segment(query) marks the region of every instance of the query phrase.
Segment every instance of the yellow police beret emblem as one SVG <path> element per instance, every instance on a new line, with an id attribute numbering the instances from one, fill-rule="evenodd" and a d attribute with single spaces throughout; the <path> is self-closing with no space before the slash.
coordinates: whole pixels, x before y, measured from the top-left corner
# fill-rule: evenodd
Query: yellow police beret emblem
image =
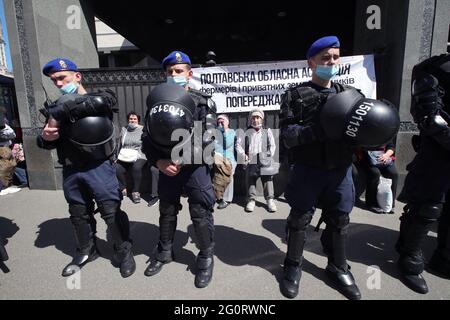
<path id="1" fill-rule="evenodd" d="M 178 63 L 182 62 L 182 57 L 180 53 L 178 52 L 176 52 L 175 57 L 175 58 Z"/>
<path id="2" fill-rule="evenodd" d="M 59 63 L 62 69 L 67 69 L 67 65 L 66 65 L 65 61 L 61 60 L 60 59 Z"/>

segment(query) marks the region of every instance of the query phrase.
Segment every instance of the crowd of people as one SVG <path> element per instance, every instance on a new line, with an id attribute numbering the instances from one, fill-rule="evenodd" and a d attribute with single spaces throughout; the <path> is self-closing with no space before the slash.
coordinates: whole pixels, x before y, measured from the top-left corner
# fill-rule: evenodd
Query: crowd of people
<path id="1" fill-rule="evenodd" d="M 227 208 L 234 199 L 234 176 L 239 164 L 245 172 L 246 196 L 245 212 L 253 213 L 257 199 L 257 180 L 261 179 L 267 210 L 272 213 L 277 211 L 273 181 L 278 169 L 274 163 L 275 148 L 281 148 L 289 157 L 289 181 L 284 192 L 290 211 L 286 221 L 287 252 L 283 264 L 283 274 L 280 284 L 281 293 L 288 298 L 296 297 L 299 291 L 303 262 L 303 251 L 307 239 L 306 231 L 318 206 L 322 209 L 321 221 L 326 223 L 320 241 L 328 258 L 326 274 L 344 296 L 353 300 L 361 299 L 361 294 L 347 262 L 346 250 L 351 212 L 355 203 L 355 184 L 365 189 L 365 208 L 377 213 L 393 213 L 397 191 L 398 174 L 395 165 L 395 135 L 377 145 L 333 134 L 330 129 L 323 126 L 323 113 L 332 108 L 340 108 L 349 95 L 356 101 L 366 101 L 364 95 L 355 88 L 332 81 L 339 69 L 340 43 L 336 36 L 326 36 L 312 43 L 305 57 L 312 72 L 312 80 L 289 89 L 283 94 L 280 109 L 280 141 L 278 146 L 271 129 L 265 126 L 265 113 L 260 107 L 250 111 L 245 135 L 238 134 L 227 114 L 217 114 L 213 98 L 189 86 L 193 73 L 189 56 L 181 51 L 171 52 L 162 62 L 168 82 L 155 87 L 148 97 L 144 125 L 135 111 L 127 113 L 127 126 L 123 127 L 116 142 L 112 120 L 117 108 L 117 97 L 109 90 L 89 94 L 82 85 L 82 76 L 74 62 L 63 58 L 54 59 L 44 66 L 43 71 L 61 92 L 62 96 L 49 111 L 47 122 L 37 141 L 39 148 L 58 150 L 59 161 L 63 166 L 63 188 L 75 234 L 76 252 L 71 262 L 62 271 L 62 276 L 69 276 L 99 256 L 96 239 L 95 203 L 107 225 L 115 255 L 122 277 L 130 277 L 136 270 L 128 217 L 121 207 L 123 197 L 130 196 L 133 203 L 141 202 L 140 188 L 145 170 L 151 177 L 151 194 L 148 206 L 159 204 L 159 237 L 155 253 L 145 271 L 145 276 L 154 276 L 174 259 L 173 247 L 178 215 L 181 210 L 180 197 L 186 195 L 195 234 L 195 242 L 199 250 L 196 260 L 195 287 L 207 287 L 213 278 L 215 238 L 214 210 Z M 450 187 L 448 175 L 438 176 L 430 162 L 435 161 L 449 173 L 449 94 L 444 96 L 438 84 L 444 85 L 447 80 L 437 79 L 437 71 L 449 57 L 444 55 L 416 68 L 413 96 L 415 104 L 411 111 L 419 126 L 421 138 L 417 156 L 411 164 L 400 199 L 407 203 L 401 219 L 400 235 L 396 248 L 400 255 L 399 265 L 406 285 L 417 292 L 426 293 L 428 289 L 422 275 L 424 261 L 421 251 L 421 244 L 432 223 L 441 217 L 438 235 L 439 245 L 432 259 L 434 268 L 445 274 L 450 275 L 449 206 L 445 199 Z M 21 145 L 11 143 L 14 134 L 3 120 L 0 127 L 1 188 L 9 187 L 15 172 L 20 186 L 26 185 L 25 160 Z M 192 129 L 194 121 L 201 121 L 203 132 L 217 132 L 200 141 L 201 151 L 212 146 L 214 162 L 196 161 L 199 145 L 193 137 L 182 143 L 181 158 L 175 160 L 172 155 L 179 144 L 170 137 L 176 128 Z M 388 201 L 380 195 L 385 179 L 390 179 Z M 356 201 L 362 192 L 356 192 Z"/>

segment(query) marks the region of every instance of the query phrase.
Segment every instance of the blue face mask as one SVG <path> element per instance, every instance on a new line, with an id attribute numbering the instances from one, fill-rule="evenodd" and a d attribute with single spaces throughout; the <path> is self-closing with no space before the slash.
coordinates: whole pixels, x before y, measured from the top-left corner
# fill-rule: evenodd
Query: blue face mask
<path id="1" fill-rule="evenodd" d="M 320 78 L 324 80 L 328 81 L 336 75 L 339 71 L 339 66 L 337 65 L 330 66 L 322 65 L 317 65 L 315 72 L 316 75 Z"/>
<path id="2" fill-rule="evenodd" d="M 167 79 L 167 83 L 172 84 L 181 85 L 179 86 L 185 87 L 188 83 L 188 79 L 185 78 L 187 77 L 181 76 L 173 76 L 175 77 L 168 76 Z"/>
<path id="3" fill-rule="evenodd" d="M 65 85 L 59 89 L 62 94 L 71 94 L 77 92 L 78 88 L 78 85 L 73 82 L 72 82 Z"/>

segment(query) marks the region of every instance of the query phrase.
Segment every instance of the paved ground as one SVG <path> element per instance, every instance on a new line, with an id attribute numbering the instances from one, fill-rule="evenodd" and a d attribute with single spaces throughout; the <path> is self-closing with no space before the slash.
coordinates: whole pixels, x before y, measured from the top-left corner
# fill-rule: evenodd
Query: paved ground
<path id="1" fill-rule="evenodd" d="M 118 270 L 113 267 L 109 259 L 112 253 L 110 246 L 103 240 L 98 244 L 104 256 L 83 267 L 79 279 L 69 280 L 60 276 L 62 268 L 70 261 L 73 250 L 73 235 L 62 191 L 41 191 L 24 189 L 17 193 L 0 196 L 1 209 L 0 234 L 7 237 L 8 242 L 6 246 L 10 259 L 5 264 L 10 269 L 9 273 L 0 272 L 0 299 L 172 299 L 177 300 L 240 299 L 259 300 L 285 299 L 279 291 L 280 265 L 287 247 L 284 241 L 284 227 L 289 208 L 282 198 L 277 202 L 279 212 L 272 214 L 267 212 L 261 202 L 253 214 L 245 214 L 241 205 L 233 204 L 224 210 L 216 210 L 214 214 L 216 226 L 216 249 L 214 279 L 206 289 L 195 289 L 193 270 L 197 250 L 192 241 L 193 228 L 190 222 L 185 199 L 179 218 L 175 244 L 176 261 L 164 267 L 160 274 L 150 278 L 143 274 L 158 237 L 158 207 L 147 208 L 146 201 L 136 205 L 126 198 L 122 206 L 130 216 L 137 270 L 130 278 L 122 279 Z M 397 256 L 393 248 L 398 234 L 399 216 L 402 205 L 398 203 L 395 215 L 380 215 L 357 208 L 352 212 L 348 251 L 349 262 L 364 299 L 385 299 L 389 300 L 406 299 L 450 299 L 450 281 L 425 272 L 430 289 L 428 294 L 420 295 L 411 291 L 400 282 L 395 264 Z M 301 282 L 301 291 L 297 299 L 308 300 L 326 299 L 341 300 L 345 298 L 329 285 L 323 270 L 326 265 L 326 258 L 321 251 L 319 236 L 311 227 L 305 253 L 304 273 Z M 436 243 L 436 233 L 430 233 L 426 241 L 425 254 L 429 258 Z M 98 216 L 99 237 L 105 240 L 105 225 Z M 367 267 L 376 265 L 382 270 L 378 279 L 376 269 Z M 319 216 L 319 211 L 311 224 L 315 225 Z"/>

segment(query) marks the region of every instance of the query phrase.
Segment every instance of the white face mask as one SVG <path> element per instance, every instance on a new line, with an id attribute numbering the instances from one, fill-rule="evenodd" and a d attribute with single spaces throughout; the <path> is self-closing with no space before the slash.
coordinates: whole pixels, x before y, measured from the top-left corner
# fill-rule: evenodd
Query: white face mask
<path id="1" fill-rule="evenodd" d="M 251 121 L 251 126 L 256 129 L 258 129 L 262 127 L 262 121 L 263 123 L 262 119 L 252 118 Z"/>

